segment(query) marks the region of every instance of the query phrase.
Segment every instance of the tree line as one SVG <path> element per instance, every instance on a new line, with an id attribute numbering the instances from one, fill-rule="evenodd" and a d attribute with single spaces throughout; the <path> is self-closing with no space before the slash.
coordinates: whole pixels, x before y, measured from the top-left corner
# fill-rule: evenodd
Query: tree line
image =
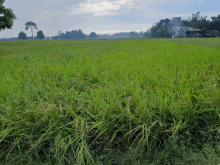
<path id="1" fill-rule="evenodd" d="M 207 36 L 216 37 L 214 36 L 219 36 L 220 28 L 220 15 L 211 17 L 211 20 L 207 20 L 207 15 L 203 17 L 201 15 L 200 17 L 200 12 L 195 13 L 197 14 L 192 14 L 192 17 L 190 17 L 186 20 L 182 20 L 182 18 L 180 17 L 174 17 L 172 20 L 167 18 L 165 19 L 163 19 L 153 25 L 150 29 L 146 31 L 144 35 L 147 37 L 155 37 L 159 38 L 163 37 L 166 38 L 170 38 L 175 34 L 174 27 L 186 27 L 186 30 L 183 30 L 183 28 L 181 28 L 178 30 L 179 36 L 176 37 L 184 37 L 184 35 L 183 34 L 188 31 L 194 31 L 201 32 L 201 31 L 205 32 Z M 188 29 L 193 28 L 190 30 Z"/>
<path id="2" fill-rule="evenodd" d="M 78 30 L 66 31 L 66 33 L 59 31 L 57 35 L 52 37 L 52 39 L 84 39 L 107 38 L 133 38 L 146 37 L 169 38 L 173 37 L 177 32 L 179 37 L 186 37 L 189 31 L 197 31 L 197 33 L 202 32 L 199 34 L 204 34 L 208 36 L 214 37 L 219 36 L 220 28 L 220 15 L 211 17 L 211 20 L 206 20 L 207 16 L 202 17 L 198 11 L 196 14 L 192 14 L 192 17 L 183 21 L 181 17 L 175 17 L 171 19 L 167 18 L 163 19 L 156 23 L 149 29 L 145 33 L 141 32 L 139 33 L 135 32 L 125 33 L 119 32 L 121 33 L 116 33 L 112 36 L 108 35 L 98 35 L 94 32 L 92 32 L 88 35 L 84 34 L 80 29 Z M 0 17 L 0 31 L 6 29 L 11 29 L 13 25 L 13 20 L 17 19 L 12 9 L 4 8 L 3 4 L 6 0 L 0 0 L 0 14 L 4 15 Z M 31 28 L 32 36 L 33 40 L 33 29 L 38 29 L 36 24 L 30 21 L 25 24 L 26 27 L 25 30 Z M 36 39 L 45 39 L 45 36 L 42 30 L 37 32 Z M 27 35 L 22 31 L 18 35 L 18 39 L 24 39 L 22 40 L 28 39 Z M 178 27 L 185 27 L 184 29 Z"/>
<path id="3" fill-rule="evenodd" d="M 113 35 L 109 35 L 105 34 L 103 35 L 99 35 L 94 32 L 92 32 L 88 35 L 84 34 L 80 29 L 78 30 L 66 31 L 66 33 L 64 33 L 61 31 L 60 30 L 56 36 L 52 36 L 52 39 L 56 39 L 54 40 L 61 39 L 98 39 L 96 38 L 102 39 L 106 39 L 123 38 L 138 38 L 143 37 L 143 32 L 138 33 L 133 31 L 131 32 L 127 32 L 121 33 L 123 32 L 117 33 L 116 33 Z M 32 22 L 28 22 L 25 24 L 26 28 L 25 28 L 27 31 L 30 26 L 32 33 L 32 39 L 33 37 L 33 28 L 38 29 L 36 24 Z M 27 36 L 22 30 L 19 34 L 18 38 L 21 39 L 25 40 L 29 38 Z M 37 34 L 36 39 L 44 39 L 46 38 L 42 31 L 38 31 Z"/>

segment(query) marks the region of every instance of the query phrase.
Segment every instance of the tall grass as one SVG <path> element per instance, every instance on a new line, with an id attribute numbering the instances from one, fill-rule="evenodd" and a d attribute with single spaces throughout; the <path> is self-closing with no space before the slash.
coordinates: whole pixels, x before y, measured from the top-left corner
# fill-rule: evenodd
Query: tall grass
<path id="1" fill-rule="evenodd" d="M 220 65 L 219 46 L 206 46 L 199 44 L 202 39 L 190 39 L 188 44 L 157 39 L 136 39 L 129 40 L 47 41 L 14 41 L 6 43 L 0 41 L 0 162 L 6 164 L 115 164 L 218 164 L 220 154 L 219 137 L 220 79 L 219 75 Z M 219 43 L 219 39 L 206 39 L 206 43 L 215 41 Z"/>

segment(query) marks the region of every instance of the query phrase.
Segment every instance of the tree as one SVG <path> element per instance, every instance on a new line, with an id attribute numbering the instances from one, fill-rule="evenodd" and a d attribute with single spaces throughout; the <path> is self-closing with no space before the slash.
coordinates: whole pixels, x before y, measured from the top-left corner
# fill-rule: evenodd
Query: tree
<path id="1" fill-rule="evenodd" d="M 97 38 L 97 34 L 95 32 L 91 32 L 89 36 L 89 38 L 93 38 L 93 39 Z"/>
<path id="2" fill-rule="evenodd" d="M 77 38 L 80 39 L 85 39 L 85 36 L 81 29 L 80 28 L 77 32 Z M 97 35 L 96 36 L 97 38 Z"/>
<path id="3" fill-rule="evenodd" d="M 60 36 L 62 32 L 63 31 L 59 30 L 57 35 Z"/>
<path id="4" fill-rule="evenodd" d="M 206 20 L 207 16 L 207 15 L 203 17 L 201 15 L 200 17 L 200 12 L 195 13 L 197 14 L 192 14 L 192 18 L 190 18 L 187 20 L 183 20 L 184 25 L 186 26 L 196 28 L 193 30 L 197 29 L 201 29 L 201 31 L 205 31 L 208 35 L 209 36 L 210 34 L 208 33 L 212 33 L 211 31 L 215 30 L 220 31 L 220 15 L 219 15 L 216 17 L 211 17 L 212 20 L 210 21 L 211 20 Z M 215 34 L 213 33 L 213 35 L 217 35 Z"/>
<path id="5" fill-rule="evenodd" d="M 191 19 L 189 16 L 188 20 L 184 20 L 182 21 L 184 26 L 191 27 L 195 29 L 197 29 L 208 30 L 209 28 L 209 24 L 210 24 L 209 20 L 206 20 L 207 16 L 207 15 L 203 17 L 201 15 L 200 17 L 200 12 L 195 13 L 197 14 L 192 14 L 192 15 Z"/>
<path id="6" fill-rule="evenodd" d="M 143 35 L 146 39 L 147 38 L 151 36 L 151 32 L 149 28 L 146 32 L 145 31 Z"/>
<path id="7" fill-rule="evenodd" d="M 129 33 L 129 38 L 139 38 L 139 36 L 137 32 L 135 32 L 133 31 Z"/>
<path id="8" fill-rule="evenodd" d="M 166 18 L 168 19 L 163 20 L 165 19 L 159 20 L 161 21 L 157 23 L 150 28 L 151 33 L 151 37 L 155 37 L 159 38 L 160 37 L 164 37 L 171 38 L 175 33 L 171 26 L 170 25 L 170 19 Z"/>
<path id="9" fill-rule="evenodd" d="M 62 36 L 66 39 L 85 39 L 86 36 L 85 35 L 82 31 L 82 30 L 79 29 L 77 32 L 77 30 L 73 30 L 70 32 L 66 31 L 66 35 L 65 33 L 61 33 L 61 31 L 59 31 L 58 35 Z"/>
<path id="10" fill-rule="evenodd" d="M 59 36 L 59 39 L 65 39 L 66 38 L 65 33 L 63 33 L 60 29 L 57 35 L 59 35 L 54 38 L 57 39 L 58 39 Z"/>
<path id="11" fill-rule="evenodd" d="M 142 30 L 139 34 L 139 37 L 142 38 L 143 38 L 143 37 L 144 34 Z"/>
<path id="12" fill-rule="evenodd" d="M 65 35 L 65 33 L 64 33 L 60 30 L 59 29 L 58 36 Z"/>
<path id="13" fill-rule="evenodd" d="M 15 15 L 14 13 L 13 15 L 13 10 L 9 8 L 5 8 L 3 5 L 3 3 L 6 1 L 4 0 L 0 0 L 0 15 L 4 15 L 2 16 L 0 16 L 0 31 L 6 29 L 6 28 L 8 29 L 12 29 L 13 24 L 13 20 L 17 19 Z"/>
<path id="14" fill-rule="evenodd" d="M 31 27 L 32 35 L 32 39 L 33 37 L 33 28 L 37 29 L 37 30 L 39 29 L 35 26 L 38 26 L 34 23 L 30 21 L 26 23 L 25 26 L 26 26 L 25 30 L 26 30 L 30 29 L 28 28 Z"/>
<path id="15" fill-rule="evenodd" d="M 215 17 L 211 17 L 212 20 L 209 25 L 209 30 L 216 30 L 220 31 L 220 13 L 219 15 Z"/>
<path id="16" fill-rule="evenodd" d="M 22 40 L 28 39 L 26 33 L 25 33 L 22 31 L 21 30 L 18 36 L 18 39 L 24 39 Z"/>
<path id="17" fill-rule="evenodd" d="M 79 33 L 75 30 L 73 30 L 67 35 L 70 35 L 70 38 L 73 39 L 77 39 L 77 34 Z"/>
<path id="18" fill-rule="evenodd" d="M 56 39 L 54 38 L 56 37 L 52 36 L 52 40 Z"/>
<path id="19" fill-rule="evenodd" d="M 176 33 L 172 30 L 174 29 L 171 29 L 171 26 L 165 23 L 164 22 L 162 26 L 159 30 L 160 34 L 160 37 L 170 38 Z"/>
<path id="20" fill-rule="evenodd" d="M 196 28 L 198 28 L 200 24 L 199 18 L 200 16 L 200 12 L 195 13 L 197 14 L 192 14 L 192 18 L 190 20 L 191 27 Z"/>
<path id="21" fill-rule="evenodd" d="M 70 39 L 70 32 L 66 31 L 66 34 L 63 35 L 65 35 L 64 38 L 66 39 Z"/>
<path id="22" fill-rule="evenodd" d="M 41 30 L 37 32 L 37 37 L 35 38 L 40 39 L 44 39 L 45 37 L 42 31 Z"/>

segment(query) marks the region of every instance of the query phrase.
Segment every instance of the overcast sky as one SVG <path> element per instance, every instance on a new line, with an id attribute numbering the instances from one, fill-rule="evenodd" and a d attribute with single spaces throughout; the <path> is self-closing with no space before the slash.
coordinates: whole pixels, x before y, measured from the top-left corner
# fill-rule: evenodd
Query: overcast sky
<path id="1" fill-rule="evenodd" d="M 162 19 L 171 18 L 178 16 L 184 19 L 191 17 L 193 13 L 199 12 L 203 16 L 208 15 L 207 19 L 211 20 L 211 16 L 217 16 L 220 12 L 220 0 L 5 0 L 4 6 L 12 9 L 17 18 L 14 22 L 13 28 L 0 31 L 0 38 L 17 37 L 20 31 L 24 31 L 28 36 L 32 36 L 31 29 L 25 30 L 25 23 L 29 21 L 36 23 L 39 30 L 42 30 L 45 36 L 53 36 L 57 35 L 59 30 L 63 32 L 81 29 L 85 34 L 89 34 L 94 31 L 98 34 L 110 34 L 118 32 L 145 31 L 151 27 L 155 23 L 160 21 Z M 34 28 L 34 37 L 38 31 Z"/>

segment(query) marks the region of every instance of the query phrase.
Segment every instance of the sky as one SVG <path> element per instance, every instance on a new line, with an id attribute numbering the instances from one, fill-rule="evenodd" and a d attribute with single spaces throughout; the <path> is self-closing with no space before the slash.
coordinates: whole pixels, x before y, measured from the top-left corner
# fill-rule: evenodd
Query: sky
<path id="1" fill-rule="evenodd" d="M 195 14 L 200 11 L 201 16 L 206 16 L 210 21 L 212 16 L 216 16 L 220 14 L 220 0 L 36 0 L 5 0 L 4 7 L 12 9 L 17 18 L 14 22 L 13 28 L 0 31 L 0 38 L 18 37 L 19 31 L 24 31 L 28 36 L 32 36 L 31 29 L 25 30 L 25 22 L 31 21 L 37 24 L 38 30 L 33 29 L 34 36 L 36 36 L 37 31 L 42 30 L 45 36 L 51 37 L 57 35 L 59 30 L 63 32 L 81 29 L 85 34 L 89 34 L 94 31 L 98 34 L 111 34 L 121 32 L 129 32 L 134 31 L 138 32 L 142 31 L 144 32 L 162 19 L 177 17 L 181 17 L 183 19 L 187 19 L 192 16 L 193 12 Z"/>

